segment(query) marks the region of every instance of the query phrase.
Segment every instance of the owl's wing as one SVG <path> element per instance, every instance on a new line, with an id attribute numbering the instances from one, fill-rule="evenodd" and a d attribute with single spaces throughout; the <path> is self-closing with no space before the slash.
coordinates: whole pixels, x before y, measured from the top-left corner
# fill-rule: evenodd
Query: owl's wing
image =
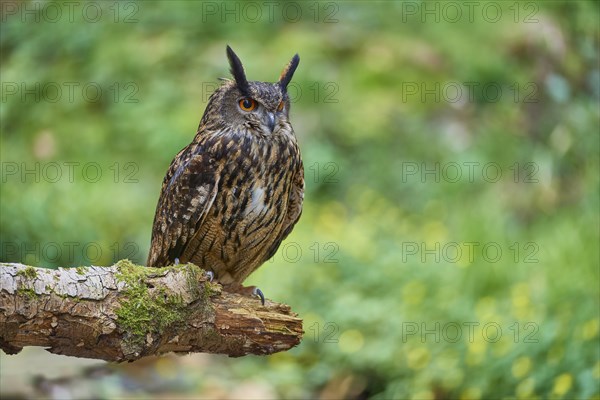
<path id="1" fill-rule="evenodd" d="M 212 205 L 216 195 L 218 186 L 218 175 L 216 171 L 214 162 L 210 155 L 201 151 L 187 147 L 178 154 L 173 161 L 164 179 L 153 225 L 151 246 L 147 266 L 152 267 L 159 267 L 172 264 L 174 260 L 182 255 L 186 245 L 200 226 Z"/>
<path id="2" fill-rule="evenodd" d="M 302 161 L 300 160 L 297 167 L 296 172 L 293 177 L 292 185 L 288 201 L 286 216 L 281 229 L 277 238 L 267 253 L 266 261 L 274 256 L 283 240 L 288 237 L 295 225 L 301 216 L 304 196 L 304 189 L 305 185 L 304 180 L 304 171 Z"/>

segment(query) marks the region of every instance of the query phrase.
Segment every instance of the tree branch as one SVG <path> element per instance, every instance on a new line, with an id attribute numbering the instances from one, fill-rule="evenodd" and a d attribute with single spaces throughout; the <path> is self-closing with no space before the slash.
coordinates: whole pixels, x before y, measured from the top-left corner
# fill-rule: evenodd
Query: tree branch
<path id="1" fill-rule="evenodd" d="M 222 291 L 220 284 L 208 282 L 206 275 L 199 267 L 191 264 L 162 268 L 145 268 L 123 260 L 110 267 L 84 267 L 53 270 L 22 265 L 0 263 L 0 348 L 8 354 L 16 354 L 25 346 L 42 346 L 52 353 L 113 361 L 132 361 L 146 356 L 174 352 L 180 353 L 201 352 L 225 354 L 235 357 L 251 354 L 269 354 L 290 349 L 299 343 L 303 335 L 302 322 L 291 310 L 289 306 L 268 301 L 263 307 L 259 299 Z"/>

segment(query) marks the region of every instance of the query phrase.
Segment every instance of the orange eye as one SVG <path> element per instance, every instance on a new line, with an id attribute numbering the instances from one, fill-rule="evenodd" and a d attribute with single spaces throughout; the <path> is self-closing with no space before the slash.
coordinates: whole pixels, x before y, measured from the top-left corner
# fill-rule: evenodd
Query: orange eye
<path id="1" fill-rule="evenodd" d="M 247 112 L 251 111 L 255 109 L 257 104 L 256 101 L 250 98 L 244 98 L 239 101 L 239 105 L 242 110 Z"/>
<path id="2" fill-rule="evenodd" d="M 279 112 L 283 110 L 284 106 L 284 102 L 282 101 L 281 101 L 278 106 L 277 108 L 277 112 L 278 110 Z"/>

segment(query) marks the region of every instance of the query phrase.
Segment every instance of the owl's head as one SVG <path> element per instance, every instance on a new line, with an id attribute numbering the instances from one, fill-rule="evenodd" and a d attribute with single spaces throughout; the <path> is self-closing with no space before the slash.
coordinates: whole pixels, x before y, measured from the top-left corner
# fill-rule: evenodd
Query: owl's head
<path id="1" fill-rule="evenodd" d="M 276 134 L 284 127 L 291 129 L 288 119 L 290 103 L 287 88 L 299 63 L 299 57 L 297 53 L 284 68 L 277 82 L 273 83 L 254 81 L 248 81 L 242 64 L 239 58 L 229 46 L 227 46 L 227 55 L 234 80 L 226 82 L 218 91 L 220 95 L 210 101 L 219 99 L 218 111 L 222 119 L 232 128 L 261 135 L 271 135 Z"/>

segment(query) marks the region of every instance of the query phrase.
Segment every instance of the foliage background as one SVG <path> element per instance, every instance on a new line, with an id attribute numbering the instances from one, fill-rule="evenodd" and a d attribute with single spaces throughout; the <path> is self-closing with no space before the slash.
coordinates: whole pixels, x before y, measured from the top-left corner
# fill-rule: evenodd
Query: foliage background
<path id="1" fill-rule="evenodd" d="M 481 10 L 489 3 L 479 1 L 471 19 L 464 3 L 453 2 L 463 11 L 459 20 L 439 2 L 294 2 L 302 14 L 282 13 L 286 3 L 276 3 L 272 20 L 261 2 L 261 18 L 238 2 L 100 2 L 83 14 L 86 3 L 77 2 L 71 19 L 65 3 L 16 3 L 17 14 L 3 4 L 0 30 L 2 97 L 0 116 L 2 173 L 1 192 L 1 260 L 48 266 L 108 265 L 125 256 L 144 264 L 148 249 L 152 220 L 162 178 L 173 156 L 191 140 L 217 78 L 228 75 L 224 48 L 229 43 L 240 56 L 251 79 L 273 81 L 295 51 L 302 59 L 294 80 L 297 93 L 291 116 L 303 151 L 307 180 L 305 214 L 277 256 L 248 279 L 273 299 L 290 304 L 305 320 L 306 337 L 301 345 L 290 352 L 262 358 L 229 359 L 211 356 L 168 357 L 121 367 L 111 366 L 112 375 L 62 383 L 64 390 L 84 396 L 104 397 L 189 395 L 228 398 L 256 397 L 389 398 L 598 398 L 600 373 L 599 323 L 599 19 L 597 2 L 495 2 L 503 16 L 496 22 Z M 31 350 L 15 357 L 0 356 L 2 394 L 35 393 L 30 380 L 32 365 L 42 366 L 45 376 L 81 373 L 79 363 Z M 95 171 L 75 167 L 71 183 L 66 162 L 99 165 L 103 177 L 94 183 Z M 481 174 L 488 163 L 499 166 L 502 176 L 497 180 Z M 98 101 L 81 89 L 91 82 L 103 89 Z M 503 251 L 498 260 L 481 249 L 489 243 Z M 471 180 L 467 175 L 469 162 L 480 162 Z M 492 89 L 468 96 L 467 86 Z M 25 175 L 21 171 L 38 165 L 40 173 Z M 56 161 L 62 170 L 58 180 L 51 169 Z M 467 250 L 470 242 L 478 242 L 472 257 Z M 455 102 L 452 87 L 464 90 Z M 64 14 L 53 21 L 57 4 Z M 70 99 L 67 84 L 77 84 Z M 449 168 L 460 166 L 461 179 Z M 103 15 L 96 21 L 94 12 L 98 6 Z M 425 173 L 438 165 L 439 173 Z M 434 14 L 421 14 L 429 6 Z"/>

